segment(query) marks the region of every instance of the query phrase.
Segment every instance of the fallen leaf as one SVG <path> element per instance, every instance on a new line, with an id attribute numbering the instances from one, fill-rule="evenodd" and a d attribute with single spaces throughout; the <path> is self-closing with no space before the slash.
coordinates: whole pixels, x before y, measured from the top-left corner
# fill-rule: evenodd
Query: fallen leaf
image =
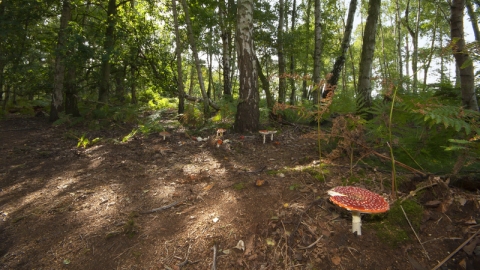
<path id="1" fill-rule="evenodd" d="M 428 207 L 437 207 L 442 203 L 438 200 L 431 200 L 433 201 L 429 201 L 425 203 L 425 206 Z"/>
<path id="2" fill-rule="evenodd" d="M 333 258 L 332 256 L 332 260 L 331 258 L 333 264 L 337 266 L 340 265 L 341 261 L 341 258 L 338 256 L 334 256 Z"/>
<path id="3" fill-rule="evenodd" d="M 205 191 L 207 191 L 213 188 L 214 184 L 213 182 L 212 184 L 210 184 L 205 187 L 204 188 Z"/>
<path id="4" fill-rule="evenodd" d="M 237 244 L 234 248 L 244 251 L 245 251 L 245 245 L 243 240 L 239 240 Z"/>
<path id="5" fill-rule="evenodd" d="M 255 181 L 255 185 L 258 187 L 259 187 L 265 184 L 265 180 L 258 179 Z"/>
<path id="6" fill-rule="evenodd" d="M 275 240 L 271 239 L 272 238 L 267 238 L 266 241 L 267 245 L 270 246 L 274 246 L 275 244 Z"/>
<path id="7" fill-rule="evenodd" d="M 227 255 L 230 254 L 230 250 L 228 248 L 227 250 L 223 250 L 222 253 Z"/>

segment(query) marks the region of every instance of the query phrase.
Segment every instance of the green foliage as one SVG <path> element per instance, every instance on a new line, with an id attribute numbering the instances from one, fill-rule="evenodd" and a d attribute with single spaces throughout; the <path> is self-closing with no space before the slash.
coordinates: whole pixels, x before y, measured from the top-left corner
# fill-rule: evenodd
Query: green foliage
<path id="1" fill-rule="evenodd" d="M 246 187 L 245 183 L 241 182 L 237 183 L 235 183 L 232 187 L 236 190 L 242 190 L 246 188 Z"/>
<path id="2" fill-rule="evenodd" d="M 98 137 L 91 140 L 89 140 L 85 133 L 80 137 L 78 139 L 77 148 L 81 148 L 79 147 L 85 148 L 89 147 L 99 142 L 102 139 L 98 138 Z"/>
<path id="3" fill-rule="evenodd" d="M 133 129 L 130 133 L 123 137 L 121 141 L 124 143 L 129 141 L 129 140 L 135 136 L 138 131 L 138 129 Z"/>
<path id="4" fill-rule="evenodd" d="M 298 190 L 301 186 L 301 184 L 295 183 L 289 186 L 289 190 L 293 191 Z"/>
<path id="5" fill-rule="evenodd" d="M 324 183 L 325 179 L 324 175 L 328 174 L 328 170 L 314 167 L 307 167 L 303 169 L 302 170 L 302 171 L 307 173 L 313 177 L 317 180 Z M 323 171 L 318 171 L 321 170 Z"/>

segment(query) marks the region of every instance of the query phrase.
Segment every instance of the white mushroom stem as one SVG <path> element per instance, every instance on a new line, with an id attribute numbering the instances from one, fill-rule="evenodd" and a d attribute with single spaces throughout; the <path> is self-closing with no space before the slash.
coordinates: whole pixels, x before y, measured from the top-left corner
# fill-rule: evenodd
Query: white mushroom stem
<path id="1" fill-rule="evenodd" d="M 360 236 L 361 234 L 361 223 L 362 225 L 361 218 L 361 213 L 357 211 L 352 211 L 352 233 L 358 232 L 357 233 L 357 235 Z"/>
<path id="2" fill-rule="evenodd" d="M 163 136 L 163 140 L 166 140 L 166 136 L 164 134 Z"/>
<path id="3" fill-rule="evenodd" d="M 273 141 L 273 139 L 274 133 L 271 133 L 271 141 Z"/>
<path id="4" fill-rule="evenodd" d="M 263 136 L 263 144 L 265 144 L 266 140 L 266 134 L 262 134 Z"/>

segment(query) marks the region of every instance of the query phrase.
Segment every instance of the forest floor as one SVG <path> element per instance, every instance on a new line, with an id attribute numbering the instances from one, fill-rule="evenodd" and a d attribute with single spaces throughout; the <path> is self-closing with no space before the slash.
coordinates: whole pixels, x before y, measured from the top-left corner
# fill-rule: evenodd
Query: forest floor
<path id="1" fill-rule="evenodd" d="M 479 194 L 447 186 L 442 178 L 419 179 L 405 172 L 402 177 L 410 185 L 400 185 L 404 197 L 419 184 L 439 182 L 410 197 L 421 206 L 420 218 L 410 226 L 395 228 L 385 221 L 393 212 L 374 217 L 365 216 L 361 237 L 351 233 L 351 214 L 331 204 L 326 193 L 332 187 L 345 184 L 348 179 L 359 179 L 355 184 L 387 196 L 389 189 L 382 186 L 390 181 L 390 172 L 359 165 L 350 170 L 348 159 L 318 160 L 315 129 L 281 126 L 272 142 L 269 137 L 264 145 L 259 135 L 224 134 L 230 143 L 216 147 L 214 142 L 197 142 L 187 135 L 186 130 L 177 127 L 171 130 L 172 136 L 165 140 L 155 133 L 148 136 L 136 135 L 123 144 L 121 140 L 133 127 L 117 126 L 104 131 L 75 130 L 76 134 L 87 133 L 90 138 L 101 137 L 101 141 L 86 148 L 77 148 L 78 139 L 71 139 L 72 128 L 51 126 L 44 118 L 31 118 L 12 115 L 0 121 L 0 269 L 417 269 L 431 269 L 452 254 L 439 269 L 480 269 L 480 236 L 468 241 L 480 228 Z M 203 135 L 215 135 L 213 130 Z M 399 220 L 407 220 L 402 213 Z"/>

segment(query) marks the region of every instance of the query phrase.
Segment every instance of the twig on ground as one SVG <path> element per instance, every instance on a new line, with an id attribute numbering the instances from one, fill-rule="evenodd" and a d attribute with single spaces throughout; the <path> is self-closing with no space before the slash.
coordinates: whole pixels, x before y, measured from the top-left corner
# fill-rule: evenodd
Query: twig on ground
<path id="1" fill-rule="evenodd" d="M 438 184 L 437 182 L 433 182 L 433 183 L 423 186 L 422 186 L 418 188 L 413 191 L 410 191 L 410 192 L 406 197 L 402 198 L 401 203 L 402 203 L 409 198 L 414 196 L 420 191 L 427 188 L 432 187 Z"/>
<path id="2" fill-rule="evenodd" d="M 319 237 L 316 241 L 309 245 L 310 246 L 304 247 L 299 245 L 298 248 L 301 249 L 308 249 L 313 247 L 314 246 L 322 239 L 323 235 Z"/>
<path id="3" fill-rule="evenodd" d="M 126 249 L 126 250 L 122 252 L 114 258 L 114 260 L 118 259 L 118 258 L 128 251 L 132 249 L 141 243 L 138 243 L 134 245 Z"/>
<path id="4" fill-rule="evenodd" d="M 212 270 L 216 270 L 216 257 L 217 253 L 216 255 L 217 251 L 216 244 L 214 244 L 213 249 L 213 257 Z"/>
<path id="5" fill-rule="evenodd" d="M 405 211 L 404 210 L 402 205 L 400 205 L 400 209 L 401 208 L 404 215 L 416 237 L 419 243 L 422 247 L 423 251 L 424 250 L 426 257 L 430 260 L 428 253 L 424 247 L 421 241 L 413 227 Z"/>
<path id="6" fill-rule="evenodd" d="M 179 204 L 180 202 L 181 201 L 177 201 L 171 204 L 167 205 L 157 208 L 146 211 L 141 212 L 142 214 L 146 214 L 162 211 L 173 207 Z"/>
<path id="7" fill-rule="evenodd" d="M 190 252 L 191 248 L 191 244 L 190 243 L 185 257 L 185 260 L 178 265 L 180 268 L 184 266 L 189 263 L 188 259 Z"/>
<path id="8" fill-rule="evenodd" d="M 239 173 L 260 173 L 264 171 L 267 167 L 268 166 L 265 166 L 261 168 L 261 169 L 253 171 L 249 171 L 241 172 Z"/>
<path id="9" fill-rule="evenodd" d="M 458 247 L 457 248 L 457 249 L 452 252 L 443 260 L 434 267 L 433 266 L 432 270 L 435 270 L 439 268 L 453 256 L 461 249 L 467 244 L 479 233 L 480 233 L 480 230 L 477 230 L 475 234 L 474 234 L 464 242 Z"/>

